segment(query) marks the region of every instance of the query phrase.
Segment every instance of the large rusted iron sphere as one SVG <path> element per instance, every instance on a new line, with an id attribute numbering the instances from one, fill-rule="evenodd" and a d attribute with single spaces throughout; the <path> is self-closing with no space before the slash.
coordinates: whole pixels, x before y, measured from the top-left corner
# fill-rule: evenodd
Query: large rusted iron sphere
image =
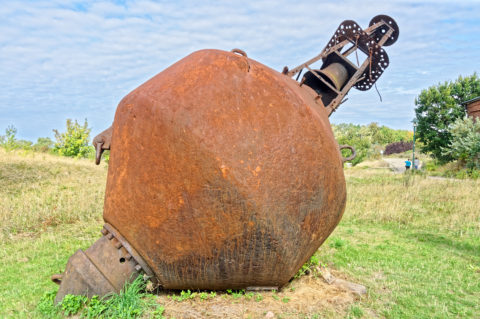
<path id="1" fill-rule="evenodd" d="M 104 213 L 105 221 L 114 226 L 139 253 L 155 274 L 163 287 L 178 289 L 190 288 L 211 289 L 242 288 L 250 286 L 283 286 L 323 242 L 339 222 L 345 207 L 346 191 L 341 157 L 327 117 L 322 108 L 293 80 L 257 62 L 237 54 L 215 50 L 205 50 L 191 54 L 148 81 L 125 97 L 118 106 L 114 122 Z"/>
<path id="2" fill-rule="evenodd" d="M 164 289 L 235 289 L 251 287 L 280 287 L 287 283 L 307 259 L 315 252 L 337 225 L 345 209 L 346 191 L 341 156 L 322 102 L 308 86 L 300 86 L 292 79 L 240 54 L 216 50 L 203 50 L 191 54 L 154 77 L 126 96 L 119 104 L 114 121 L 104 211 L 105 228 L 102 242 L 76 257 L 91 261 L 105 277 L 108 287 L 101 291 L 116 290 L 124 278 L 145 270 Z M 97 270 L 83 270 L 78 266 L 68 266 L 62 280 L 81 272 L 84 281 Z M 65 284 L 58 295 L 80 291 Z M 107 261 L 95 262 L 102 257 L 108 254 Z"/>

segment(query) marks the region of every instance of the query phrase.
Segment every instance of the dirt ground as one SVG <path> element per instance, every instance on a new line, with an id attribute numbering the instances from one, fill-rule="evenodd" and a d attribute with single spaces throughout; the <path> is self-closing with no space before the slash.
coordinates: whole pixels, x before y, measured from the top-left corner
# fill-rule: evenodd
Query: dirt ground
<path id="1" fill-rule="evenodd" d="M 182 301 L 172 300 L 168 293 L 160 293 L 157 301 L 165 306 L 164 317 L 169 318 L 297 318 L 320 318 L 329 317 L 336 318 L 345 316 L 353 303 L 361 298 L 360 294 L 356 291 L 355 286 L 364 287 L 349 282 L 342 279 L 343 275 L 337 272 L 332 272 L 334 282 L 328 280 L 330 284 L 320 275 L 310 275 L 294 280 L 277 292 L 255 292 L 249 295 L 237 296 L 225 293 L 217 293 L 216 297 L 203 300 L 198 297 Z"/>
<path id="2" fill-rule="evenodd" d="M 405 172 L 405 160 L 407 159 L 399 158 L 385 158 L 384 161 L 388 163 L 389 167 L 396 173 L 401 173 Z"/>

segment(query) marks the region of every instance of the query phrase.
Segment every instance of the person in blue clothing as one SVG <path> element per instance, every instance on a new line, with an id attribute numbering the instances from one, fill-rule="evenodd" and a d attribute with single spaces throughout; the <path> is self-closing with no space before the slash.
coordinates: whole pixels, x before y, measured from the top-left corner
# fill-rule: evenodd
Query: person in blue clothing
<path id="1" fill-rule="evenodd" d="M 406 170 L 409 170 L 411 167 L 412 163 L 408 158 L 405 162 L 405 166 Z"/>

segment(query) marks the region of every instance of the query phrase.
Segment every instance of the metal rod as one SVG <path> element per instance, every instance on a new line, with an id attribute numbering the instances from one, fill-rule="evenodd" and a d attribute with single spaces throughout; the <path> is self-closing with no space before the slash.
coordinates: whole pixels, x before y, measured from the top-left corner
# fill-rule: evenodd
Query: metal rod
<path id="1" fill-rule="evenodd" d="M 353 45 L 352 47 L 348 49 L 345 53 L 341 54 L 345 57 L 347 57 L 356 50 L 357 50 L 358 46 L 357 45 Z"/>
<path id="2" fill-rule="evenodd" d="M 389 32 L 388 30 L 378 43 L 379 46 L 383 46 L 384 44 L 393 33 L 394 31 L 395 30 L 390 27 Z"/>
<path id="3" fill-rule="evenodd" d="M 416 127 L 416 123 L 414 123 L 413 128 L 414 129 L 413 140 L 412 157 L 412 168 L 415 169 L 415 137 Z"/>
<path id="4" fill-rule="evenodd" d="M 303 68 L 316 62 L 325 57 L 331 52 L 335 51 L 349 43 L 352 43 L 348 40 L 344 40 L 336 45 L 329 48 L 325 48 L 320 54 L 304 63 L 294 68 L 287 73 L 287 75 L 291 77 L 292 76 L 296 74 Z"/>
<path id="5" fill-rule="evenodd" d="M 303 70 L 303 67 L 299 72 L 297 76 L 296 81 L 298 81 Z"/>
<path id="6" fill-rule="evenodd" d="M 371 26 L 370 26 L 364 30 L 364 32 L 370 35 L 373 31 L 379 27 L 384 24 L 387 25 L 385 21 L 384 23 L 383 19 L 382 21 L 376 23 Z"/>

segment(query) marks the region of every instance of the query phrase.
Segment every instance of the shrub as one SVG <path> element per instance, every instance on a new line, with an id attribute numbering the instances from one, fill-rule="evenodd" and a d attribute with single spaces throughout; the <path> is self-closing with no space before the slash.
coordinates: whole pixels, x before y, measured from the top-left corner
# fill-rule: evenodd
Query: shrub
<path id="1" fill-rule="evenodd" d="M 92 153 L 93 149 L 89 144 L 89 138 L 91 129 L 88 127 L 88 123 L 86 119 L 83 125 L 80 125 L 75 119 L 74 123 L 71 119 L 67 119 L 66 124 L 66 132 L 60 134 L 57 130 L 53 130 L 55 134 L 56 141 L 54 147 L 54 152 L 59 154 L 59 155 L 71 157 L 88 157 Z"/>
<path id="2" fill-rule="evenodd" d="M 7 127 L 5 131 L 5 135 L 0 136 L 0 145 L 6 149 L 8 151 L 18 148 L 20 147 L 17 143 L 16 137 L 17 129 L 12 125 L 11 125 Z"/>
<path id="3" fill-rule="evenodd" d="M 80 310 L 84 308 L 88 301 L 88 299 L 86 296 L 78 295 L 71 295 L 69 294 L 64 297 L 60 305 L 61 308 L 66 316 L 77 314 Z"/>
<path id="4" fill-rule="evenodd" d="M 471 170 L 474 169 L 480 169 L 480 121 L 473 121 L 470 117 L 456 120 L 449 128 L 449 132 L 451 135 L 451 139 L 449 144 L 447 147 L 443 147 L 442 150 L 445 156 L 450 156 L 464 163 L 467 168 Z"/>
<path id="5" fill-rule="evenodd" d="M 30 150 L 32 149 L 33 142 L 26 140 L 16 140 L 15 142 L 16 146 L 15 148 L 17 149 Z"/>
<path id="6" fill-rule="evenodd" d="M 439 166 L 438 167 L 438 162 L 435 160 L 425 161 L 425 168 L 428 172 L 432 172 L 437 170 Z"/>
<path id="7" fill-rule="evenodd" d="M 37 139 L 37 141 L 32 147 L 34 151 L 43 152 L 49 152 L 52 148 L 54 144 L 54 142 L 48 137 L 41 137 Z"/>
<path id="8" fill-rule="evenodd" d="M 156 303 L 153 295 L 145 293 L 146 283 L 143 276 L 139 276 L 131 283 L 127 283 L 121 291 L 117 294 L 110 294 L 102 298 L 94 295 L 90 300 L 86 296 L 78 295 L 66 295 L 58 305 L 54 304 L 56 291 L 46 293 L 37 306 L 37 311 L 45 317 L 58 317 L 62 314 L 65 316 L 78 315 L 75 317 L 86 318 L 135 318 L 139 317 L 152 318 L 163 318 L 164 307 Z"/>
<path id="9" fill-rule="evenodd" d="M 16 149 L 30 150 L 41 151 L 47 151 L 53 146 L 53 141 L 49 138 L 38 138 L 37 144 L 33 144 L 33 142 L 26 140 L 16 138 L 17 130 L 14 126 L 10 125 L 5 131 L 5 135 L 0 135 L 0 146 L 4 147 L 8 151 Z"/>
<path id="10" fill-rule="evenodd" d="M 400 141 L 401 142 L 396 142 L 389 144 L 385 147 L 385 150 L 384 155 L 388 155 L 406 152 L 407 151 L 412 150 L 413 146 L 413 142 L 411 140 L 410 142 Z"/>
<path id="11" fill-rule="evenodd" d="M 300 277 L 308 274 L 315 270 L 316 266 L 319 266 L 320 264 L 320 260 L 318 256 L 314 254 L 315 255 L 312 255 L 310 259 L 299 269 L 294 277 L 295 278 L 300 278 Z"/>

